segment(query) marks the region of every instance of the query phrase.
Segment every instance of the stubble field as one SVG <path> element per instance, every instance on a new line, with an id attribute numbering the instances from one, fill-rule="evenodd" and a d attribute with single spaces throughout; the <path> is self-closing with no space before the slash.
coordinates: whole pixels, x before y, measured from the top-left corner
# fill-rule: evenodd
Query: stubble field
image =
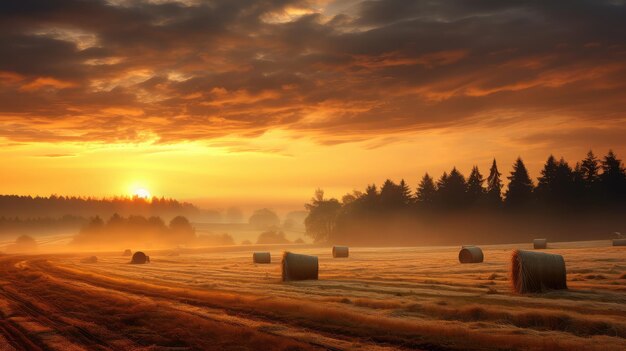
<path id="1" fill-rule="evenodd" d="M 319 255 L 319 281 L 281 282 L 280 256 L 285 247 L 271 247 L 272 264 L 255 266 L 251 259 L 252 248 L 237 247 L 190 252 L 148 252 L 152 263 L 132 266 L 120 253 L 98 254 L 98 264 L 80 263 L 88 254 L 25 255 L 0 255 L 0 350 L 299 350 L 320 349 L 343 350 L 506 350 L 515 349 L 548 350 L 626 350 L 626 247 L 610 247 L 609 241 L 574 243 L 555 243 L 546 251 L 563 255 L 567 265 L 568 290 L 518 296 L 512 292 L 508 275 L 510 254 L 513 248 L 530 249 L 530 245 L 483 246 L 486 262 L 478 264 L 458 264 L 458 247 L 370 248 L 352 248 L 348 259 L 333 259 L 330 248 L 291 248 L 294 252 Z"/>

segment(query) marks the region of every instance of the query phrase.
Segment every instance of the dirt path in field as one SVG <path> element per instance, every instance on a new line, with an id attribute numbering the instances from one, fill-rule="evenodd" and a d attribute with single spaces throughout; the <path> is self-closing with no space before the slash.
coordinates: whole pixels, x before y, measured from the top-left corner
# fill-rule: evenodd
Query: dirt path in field
<path id="1" fill-rule="evenodd" d="M 103 255 L 95 265 L 80 264 L 80 256 L 65 255 L 31 256 L 0 256 L 0 350 L 320 350 L 509 350 L 513 349 L 562 350 L 576 349 L 609 351 L 626 349 L 625 282 L 621 277 L 626 269 L 626 256 L 614 249 L 568 249 L 562 252 L 566 257 L 571 290 L 536 296 L 511 295 L 506 276 L 507 252 L 499 247 L 485 252 L 490 261 L 480 265 L 455 265 L 453 250 L 390 249 L 357 251 L 351 260 L 332 260 L 321 255 L 320 281 L 280 283 L 278 265 L 252 266 L 243 253 L 210 254 L 175 257 L 153 256 L 153 264 L 142 266 L 128 265 L 123 257 Z"/>

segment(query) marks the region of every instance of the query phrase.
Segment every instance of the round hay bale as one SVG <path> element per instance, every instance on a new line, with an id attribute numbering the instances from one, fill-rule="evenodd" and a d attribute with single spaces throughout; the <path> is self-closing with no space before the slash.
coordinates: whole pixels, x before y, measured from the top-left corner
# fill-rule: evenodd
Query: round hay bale
<path id="1" fill-rule="evenodd" d="M 130 249 L 126 249 L 123 253 L 123 256 L 130 256 L 132 255 L 132 251 Z"/>
<path id="2" fill-rule="evenodd" d="M 484 261 L 484 256 L 482 251 L 483 250 L 476 246 L 470 246 L 464 245 L 459 253 L 459 263 L 480 263 Z"/>
<path id="3" fill-rule="evenodd" d="M 91 256 L 89 257 L 83 258 L 81 261 L 81 263 L 89 264 L 93 264 L 98 262 L 98 258 L 95 256 Z"/>
<path id="4" fill-rule="evenodd" d="M 511 260 L 511 278 L 513 290 L 518 293 L 539 293 L 549 289 L 567 289 L 565 261 L 561 255 L 521 250 L 514 250 Z"/>
<path id="5" fill-rule="evenodd" d="M 140 251 L 138 251 L 134 253 L 131 260 L 131 264 L 142 264 L 149 263 L 150 261 L 149 256 L 145 255 L 146 254 Z"/>
<path id="6" fill-rule="evenodd" d="M 613 239 L 612 244 L 613 242 L 613 246 L 626 246 L 626 239 Z"/>
<path id="7" fill-rule="evenodd" d="M 289 252 L 284 252 L 282 260 L 282 281 L 303 280 L 318 280 L 318 257 L 308 255 L 296 254 Z"/>
<path id="8" fill-rule="evenodd" d="M 254 252 L 253 255 L 253 263 L 262 264 L 267 264 L 271 263 L 271 256 L 270 252 Z"/>
<path id="9" fill-rule="evenodd" d="M 349 247 L 345 246 L 333 246 L 332 250 L 332 254 L 334 258 L 345 258 L 349 257 Z"/>
<path id="10" fill-rule="evenodd" d="M 533 245 L 534 249 L 547 249 L 547 239 L 534 239 L 533 241 Z"/>

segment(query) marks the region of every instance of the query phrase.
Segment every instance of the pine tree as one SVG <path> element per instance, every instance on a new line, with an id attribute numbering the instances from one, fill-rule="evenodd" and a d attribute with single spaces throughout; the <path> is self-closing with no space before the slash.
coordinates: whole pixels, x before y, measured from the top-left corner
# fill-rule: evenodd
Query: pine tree
<path id="1" fill-rule="evenodd" d="M 367 186 L 365 192 L 365 197 L 371 198 L 373 199 L 378 197 L 378 192 L 377 188 L 375 184 L 373 184 Z"/>
<path id="2" fill-rule="evenodd" d="M 490 173 L 487 179 L 487 195 L 488 201 L 492 204 L 498 205 L 502 203 L 501 190 L 503 186 L 501 179 L 501 174 L 498 170 L 495 158 L 494 159 L 490 171 Z"/>
<path id="3" fill-rule="evenodd" d="M 554 156 L 550 155 L 545 163 L 544 167 L 541 171 L 541 175 L 538 179 L 538 184 L 535 190 L 537 197 L 543 202 L 552 202 L 555 195 L 554 192 L 555 182 L 557 175 L 557 169 L 558 167 L 557 162 Z"/>
<path id="4" fill-rule="evenodd" d="M 483 187 L 484 179 L 477 166 L 473 166 L 473 167 L 467 182 L 467 188 L 468 200 L 470 203 L 474 203 L 482 198 L 485 193 L 485 189 Z"/>
<path id="5" fill-rule="evenodd" d="M 451 208 L 460 208 L 467 204 L 467 194 L 466 196 L 467 185 L 464 176 L 454 167 L 448 176 L 445 172 L 439 182 L 437 193 L 438 193 L 438 197 L 444 207 Z"/>
<path id="6" fill-rule="evenodd" d="M 602 197 L 602 186 L 599 172 L 600 168 L 599 161 L 590 149 L 586 157 L 582 162 L 580 168 L 580 174 L 579 174 L 582 186 L 582 194 L 588 205 L 598 203 Z"/>
<path id="7" fill-rule="evenodd" d="M 611 149 L 601 162 L 603 172 L 600 176 L 605 198 L 609 201 L 626 201 L 626 172 L 623 166 L 622 161 L 618 159 Z"/>
<path id="8" fill-rule="evenodd" d="M 447 172 L 444 171 L 444 172 L 437 182 L 437 192 L 440 193 L 444 190 L 447 184 L 448 176 Z"/>
<path id="9" fill-rule="evenodd" d="M 379 205 L 380 196 L 377 188 L 375 184 L 367 185 L 364 195 L 359 199 L 364 210 L 376 210 Z"/>
<path id="10" fill-rule="evenodd" d="M 417 202 L 422 205 L 429 206 L 433 204 L 435 200 L 437 189 L 434 182 L 433 177 L 432 179 L 427 172 L 423 177 L 419 184 L 416 194 Z"/>
<path id="11" fill-rule="evenodd" d="M 554 201 L 563 205 L 569 206 L 574 205 L 574 179 L 575 175 L 572 169 L 566 161 L 562 158 L 558 161 L 556 172 L 556 176 L 554 180 L 553 193 Z"/>
<path id="12" fill-rule="evenodd" d="M 591 150 L 587 153 L 587 157 L 582 161 L 580 168 L 583 179 L 587 188 L 591 188 L 600 181 L 599 172 L 600 166 L 599 168 L 598 160 Z"/>
<path id="13" fill-rule="evenodd" d="M 581 164 L 577 162 L 573 171 L 573 198 L 581 200 L 587 197 L 585 185 L 584 174 Z M 578 206 L 579 205 L 588 205 L 588 203 L 579 202 Z"/>
<path id="14" fill-rule="evenodd" d="M 507 191 L 505 195 L 505 203 L 507 206 L 514 207 L 523 205 L 528 203 L 532 197 L 533 189 L 533 184 L 530 178 L 527 170 L 521 158 L 519 156 L 518 158 L 513 166 L 513 170 L 508 178 L 510 180 Z"/>
<path id="15" fill-rule="evenodd" d="M 386 209 L 394 209 L 400 207 L 406 204 L 404 197 L 404 191 L 401 186 L 395 183 L 388 178 L 383 184 L 381 188 L 380 197 L 382 205 Z"/>
<path id="16" fill-rule="evenodd" d="M 401 181 L 399 185 L 400 195 L 403 203 L 406 205 L 412 204 L 414 200 L 411 191 L 410 187 L 407 185 L 404 179 L 401 179 Z"/>

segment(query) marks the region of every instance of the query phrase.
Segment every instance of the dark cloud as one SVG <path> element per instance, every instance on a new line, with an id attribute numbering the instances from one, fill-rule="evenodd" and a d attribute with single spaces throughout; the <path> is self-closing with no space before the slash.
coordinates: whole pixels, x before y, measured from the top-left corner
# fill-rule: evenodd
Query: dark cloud
<path id="1" fill-rule="evenodd" d="M 564 145 L 570 145 L 572 140 L 576 140 L 576 146 L 588 147 L 590 150 L 595 146 L 602 148 L 595 151 L 596 153 L 601 154 L 612 148 L 619 146 L 623 146 L 624 140 L 626 133 L 626 128 L 622 126 L 614 126 L 610 128 L 587 127 L 585 128 L 574 128 L 561 131 L 548 133 L 544 132 L 538 132 L 527 135 L 518 139 L 519 143 L 533 145 L 540 144 L 549 148 L 558 150 Z"/>
<path id="2" fill-rule="evenodd" d="M 389 135 L 392 141 L 394 133 L 437 128 L 459 128 L 472 123 L 502 127 L 515 115 L 517 119 L 569 118 L 581 124 L 613 123 L 626 120 L 626 5 L 619 1 L 415 1 L 389 0 L 356 2 L 342 13 L 326 14 L 314 0 L 235 0 L 188 2 L 25 0 L 0 2 L 0 120 L 3 126 L 0 136 L 17 141 L 128 141 L 153 140 L 168 142 L 214 138 L 229 134 L 254 136 L 276 127 L 310 135 L 325 144 L 365 140 L 370 136 Z"/>

